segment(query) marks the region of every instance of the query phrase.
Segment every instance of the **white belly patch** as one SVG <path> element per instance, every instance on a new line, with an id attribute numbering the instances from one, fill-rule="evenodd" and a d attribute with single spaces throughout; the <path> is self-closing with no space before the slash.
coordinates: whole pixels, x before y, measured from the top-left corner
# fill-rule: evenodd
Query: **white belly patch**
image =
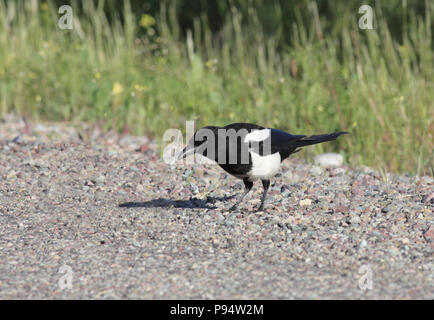
<path id="1" fill-rule="evenodd" d="M 248 174 L 252 179 L 260 179 L 267 180 L 274 176 L 278 171 L 280 166 L 281 160 L 280 154 L 278 152 L 267 156 L 262 156 L 254 152 L 251 152 L 252 162 L 252 167 Z"/>

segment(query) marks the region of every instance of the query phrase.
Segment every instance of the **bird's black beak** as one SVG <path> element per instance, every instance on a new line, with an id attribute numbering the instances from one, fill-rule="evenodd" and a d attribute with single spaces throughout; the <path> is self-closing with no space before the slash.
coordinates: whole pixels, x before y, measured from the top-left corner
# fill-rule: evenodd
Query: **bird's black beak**
<path id="1" fill-rule="evenodd" d="M 195 150 L 194 147 L 188 146 L 187 146 L 179 153 L 177 159 L 180 160 L 184 159 L 188 156 L 192 154 L 194 154 Z"/>

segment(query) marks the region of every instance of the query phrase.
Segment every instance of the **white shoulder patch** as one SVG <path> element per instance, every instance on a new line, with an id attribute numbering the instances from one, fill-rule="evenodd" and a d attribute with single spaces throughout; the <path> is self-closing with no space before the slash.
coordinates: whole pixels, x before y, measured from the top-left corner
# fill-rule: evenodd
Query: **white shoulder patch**
<path id="1" fill-rule="evenodd" d="M 269 136 L 270 138 L 271 130 L 267 128 L 268 129 L 254 130 L 245 136 L 244 141 L 244 143 L 249 143 L 247 142 L 255 141 L 257 142 L 266 140 Z"/>

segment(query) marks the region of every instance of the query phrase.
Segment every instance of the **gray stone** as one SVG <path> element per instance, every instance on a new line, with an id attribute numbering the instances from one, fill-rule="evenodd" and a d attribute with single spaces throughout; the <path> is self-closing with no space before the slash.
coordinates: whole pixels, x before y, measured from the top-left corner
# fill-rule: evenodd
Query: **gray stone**
<path id="1" fill-rule="evenodd" d="M 327 153 L 316 156 L 314 160 L 315 164 L 324 167 L 338 167 L 342 165 L 343 163 L 343 157 L 341 154 L 333 153 Z"/>

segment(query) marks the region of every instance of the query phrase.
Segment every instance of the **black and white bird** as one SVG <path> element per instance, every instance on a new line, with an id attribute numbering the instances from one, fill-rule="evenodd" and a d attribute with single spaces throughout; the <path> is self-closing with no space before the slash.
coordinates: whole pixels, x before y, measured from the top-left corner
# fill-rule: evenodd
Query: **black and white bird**
<path id="1" fill-rule="evenodd" d="M 292 154 L 299 151 L 301 147 L 334 140 L 341 135 L 348 132 L 338 132 L 310 136 L 302 135 L 293 135 L 277 129 L 263 127 L 255 124 L 243 123 L 235 123 L 222 127 L 210 126 L 204 127 L 195 132 L 187 145 L 178 156 L 178 159 L 183 159 L 192 154 L 199 154 L 217 162 L 221 168 L 235 177 L 243 180 L 246 190 L 230 210 L 235 210 L 252 188 L 254 180 L 261 179 L 263 187 L 263 193 L 258 211 L 262 211 L 270 183 L 270 179 L 276 175 L 282 162 Z"/>

